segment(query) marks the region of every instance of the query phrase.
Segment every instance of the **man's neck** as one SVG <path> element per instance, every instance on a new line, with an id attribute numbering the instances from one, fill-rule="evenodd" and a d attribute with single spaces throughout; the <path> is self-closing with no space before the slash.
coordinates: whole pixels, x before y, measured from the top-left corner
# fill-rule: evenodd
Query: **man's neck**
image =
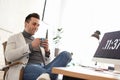
<path id="1" fill-rule="evenodd" d="M 29 33 L 24 30 L 22 33 L 25 38 L 33 39 L 33 36 Z"/>

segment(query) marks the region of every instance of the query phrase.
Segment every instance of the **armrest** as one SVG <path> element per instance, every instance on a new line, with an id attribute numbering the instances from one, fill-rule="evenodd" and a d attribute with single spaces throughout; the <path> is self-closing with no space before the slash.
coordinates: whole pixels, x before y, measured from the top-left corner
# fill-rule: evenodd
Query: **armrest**
<path id="1" fill-rule="evenodd" d="M 3 66 L 0 70 L 1 71 L 3 71 L 9 68 L 10 67 L 15 66 L 13 65 L 24 64 L 21 62 L 16 62 Z"/>

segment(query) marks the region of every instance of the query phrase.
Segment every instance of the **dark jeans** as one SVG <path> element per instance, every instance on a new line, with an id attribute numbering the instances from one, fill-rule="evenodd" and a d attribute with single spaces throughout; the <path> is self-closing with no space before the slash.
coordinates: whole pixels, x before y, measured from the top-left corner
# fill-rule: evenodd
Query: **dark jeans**
<path id="1" fill-rule="evenodd" d="M 23 80 L 36 80 L 38 76 L 39 77 L 42 73 L 49 73 L 51 80 L 56 80 L 58 75 L 56 74 L 51 73 L 52 68 L 55 67 L 66 67 L 66 65 L 70 62 L 72 58 L 71 59 L 71 54 L 68 52 L 64 51 L 62 52 L 50 63 L 49 64 L 44 66 L 40 64 L 29 64 L 25 67 L 24 72 Z"/>

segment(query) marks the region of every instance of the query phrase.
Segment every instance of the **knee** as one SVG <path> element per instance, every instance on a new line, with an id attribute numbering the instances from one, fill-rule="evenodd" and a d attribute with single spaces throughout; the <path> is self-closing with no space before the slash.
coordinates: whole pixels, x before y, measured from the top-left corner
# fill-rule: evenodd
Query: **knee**
<path id="1" fill-rule="evenodd" d="M 70 52 L 66 51 L 63 51 L 59 54 L 63 56 L 64 56 L 64 57 L 69 59 L 70 61 L 72 58 L 72 56 Z"/>

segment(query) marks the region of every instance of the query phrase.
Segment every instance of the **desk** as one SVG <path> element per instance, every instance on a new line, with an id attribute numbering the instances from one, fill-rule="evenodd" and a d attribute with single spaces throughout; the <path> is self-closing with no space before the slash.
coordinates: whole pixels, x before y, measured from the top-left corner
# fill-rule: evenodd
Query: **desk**
<path id="1" fill-rule="evenodd" d="M 105 72 L 96 71 L 92 69 L 85 68 L 81 67 L 55 67 L 52 69 L 52 73 L 57 74 L 63 74 L 61 75 L 73 78 L 78 78 L 75 80 L 78 80 L 80 77 L 80 80 L 82 79 L 87 80 L 120 80 L 120 73 L 118 77 L 118 74 L 113 74 Z M 71 78 L 70 80 L 72 80 Z"/>

